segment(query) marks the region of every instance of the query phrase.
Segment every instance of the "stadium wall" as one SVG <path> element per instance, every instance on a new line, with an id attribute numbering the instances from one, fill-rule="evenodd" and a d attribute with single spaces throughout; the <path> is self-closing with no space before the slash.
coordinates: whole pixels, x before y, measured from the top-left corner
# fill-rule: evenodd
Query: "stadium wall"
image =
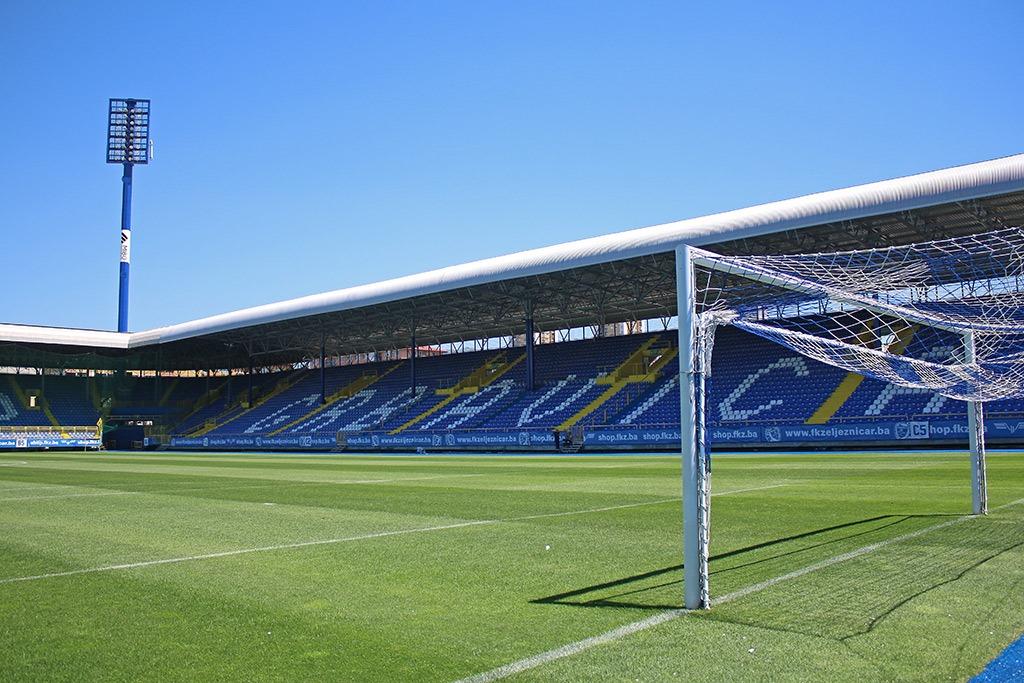
<path id="1" fill-rule="evenodd" d="M 392 435 L 387 432 L 370 432 L 348 435 L 339 442 L 337 437 L 318 435 L 266 436 L 254 435 L 231 435 L 200 437 L 172 437 L 169 447 L 199 450 L 251 450 L 386 451 L 407 452 L 420 450 L 483 452 L 496 451 L 556 451 L 554 436 L 550 430 L 457 430 Z M 952 419 L 918 419 L 909 420 L 887 420 L 870 422 L 816 425 L 790 423 L 710 428 L 713 447 L 734 449 L 801 448 L 814 449 L 859 447 L 932 448 L 964 445 L 967 438 L 967 421 Z M 586 451 L 677 450 L 680 442 L 679 427 L 595 428 L 584 429 L 583 446 Z M 986 421 L 986 437 L 992 445 L 1018 445 L 1024 441 L 1024 418 L 993 418 Z"/>

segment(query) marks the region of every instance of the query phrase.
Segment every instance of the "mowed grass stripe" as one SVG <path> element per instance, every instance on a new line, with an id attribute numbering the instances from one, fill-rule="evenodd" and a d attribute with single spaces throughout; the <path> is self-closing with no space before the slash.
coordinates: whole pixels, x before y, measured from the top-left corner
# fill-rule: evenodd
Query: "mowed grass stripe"
<path id="1" fill-rule="evenodd" d="M 133 495 L 160 495 L 222 490 L 231 490 L 265 488 L 272 488 L 276 490 L 293 487 L 308 486 L 335 486 L 385 484 L 436 480 L 466 477 L 483 476 L 479 474 L 450 474 L 419 477 L 407 477 L 384 479 L 372 479 L 311 482 L 279 482 L 263 484 L 213 485 L 198 487 L 113 491 L 86 493 L 77 493 L 0 498 L 0 502 L 40 500 L 100 496 Z"/>
<path id="2" fill-rule="evenodd" d="M 354 476 L 361 479 L 422 476 L 454 475 L 459 474 L 488 477 L 489 484 L 474 484 L 473 488 L 484 487 L 512 491 L 524 489 L 559 491 L 576 489 L 571 482 L 577 477 L 567 477 L 564 468 L 552 469 L 545 466 L 531 468 L 530 480 L 524 483 L 521 468 L 506 467 L 499 470 L 480 468 L 474 463 L 462 462 L 459 468 L 431 468 L 421 460 L 416 468 L 392 470 L 389 463 L 379 463 L 373 468 L 363 467 L 347 468 L 336 466 L 329 470 L 303 467 L 291 467 L 284 469 L 221 467 L 200 468 L 163 465 L 96 463 L 78 459 L 71 459 L 67 462 L 49 460 L 9 472 L 7 478 L 0 472 L 0 480 L 14 481 L 15 476 L 24 481 L 37 481 L 42 477 L 56 484 L 105 488 L 169 488 L 168 483 L 198 484 L 213 480 L 259 482 L 275 482 L 349 483 Z M 631 471 L 628 484 L 621 478 L 621 471 L 602 470 L 580 481 L 596 491 L 602 488 L 602 482 L 608 483 L 608 493 L 628 493 L 650 481 L 665 482 L 664 472 L 654 471 L 646 473 Z M 679 486 L 668 478 L 671 483 L 664 493 L 676 492 Z M 664 471 L 671 472 L 678 469 L 678 463 Z M 46 474 L 39 474 L 38 469 L 46 470 Z"/>

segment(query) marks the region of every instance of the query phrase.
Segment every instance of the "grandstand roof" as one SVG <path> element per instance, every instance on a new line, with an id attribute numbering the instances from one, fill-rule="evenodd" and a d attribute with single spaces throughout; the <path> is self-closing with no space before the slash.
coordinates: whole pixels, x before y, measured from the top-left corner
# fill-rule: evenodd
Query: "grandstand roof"
<path id="1" fill-rule="evenodd" d="M 732 211 L 565 243 L 208 317 L 189 322 L 132 333 L 0 324 L 0 365 L 21 364 L 39 354 L 47 360 L 89 367 L 130 362 L 132 366 L 172 368 L 244 366 L 253 355 L 260 364 L 287 363 L 311 355 L 323 338 L 329 353 L 352 353 L 408 346 L 414 325 L 419 343 L 440 343 L 521 333 L 527 302 L 532 305 L 538 330 L 669 316 L 675 313 L 674 248 L 682 243 L 713 248 L 722 253 L 768 254 L 892 246 L 1024 225 L 1024 154 L 796 198 Z"/>

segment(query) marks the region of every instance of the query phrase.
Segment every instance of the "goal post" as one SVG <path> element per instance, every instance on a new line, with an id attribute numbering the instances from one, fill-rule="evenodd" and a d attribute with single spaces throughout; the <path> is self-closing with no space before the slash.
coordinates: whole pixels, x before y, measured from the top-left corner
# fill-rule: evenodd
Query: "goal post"
<path id="1" fill-rule="evenodd" d="M 988 511 L 987 479 L 986 468 L 986 452 L 984 429 L 984 414 L 983 401 L 967 401 L 968 436 L 971 464 L 972 510 L 973 515 L 986 515 Z M 964 336 L 964 351 L 965 363 L 975 363 L 975 344 L 973 332 L 966 332 Z"/>
<path id="2" fill-rule="evenodd" d="M 687 609 L 705 609 L 710 607 L 708 580 L 709 507 L 709 492 L 704 404 L 703 398 L 704 378 L 698 342 L 701 336 L 697 321 L 696 288 L 691 247 L 684 245 L 676 249 L 676 273 L 678 310 L 680 418 L 681 431 L 684 569 L 684 603 Z"/>
<path id="3" fill-rule="evenodd" d="M 830 253 L 763 256 L 727 256 L 684 245 L 675 248 L 679 350 L 679 375 L 683 505 L 684 602 L 687 609 L 708 609 L 711 604 L 708 576 L 710 525 L 710 461 L 705 392 L 716 325 L 728 324 L 774 342 L 808 358 L 901 387 L 930 390 L 942 397 L 965 402 L 971 467 L 972 513 L 987 513 L 984 418 L 984 401 L 1024 396 L 1024 231 L 1013 227 L 983 234 L 890 248 Z"/>

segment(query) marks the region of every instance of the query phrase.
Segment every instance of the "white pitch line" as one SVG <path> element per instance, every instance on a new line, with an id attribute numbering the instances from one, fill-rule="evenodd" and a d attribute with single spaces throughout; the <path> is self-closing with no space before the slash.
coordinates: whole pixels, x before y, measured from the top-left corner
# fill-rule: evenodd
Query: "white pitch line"
<path id="1" fill-rule="evenodd" d="M 456 681 L 456 683 L 486 683 L 499 680 L 554 661 L 568 657 L 599 645 L 611 642 L 675 619 L 684 614 L 685 610 L 664 611 L 652 616 L 579 641 L 472 676 Z"/>
<path id="2" fill-rule="evenodd" d="M 584 651 L 600 645 L 612 642 L 638 632 L 646 630 L 689 614 L 692 610 L 675 608 L 594 636 L 584 639 L 456 681 L 456 683 L 490 683 Z M 716 605 L 727 603 L 764 590 L 776 585 L 870 553 L 893 544 L 909 540 L 977 517 L 966 515 L 869 545 L 735 591 L 712 601 Z M 1024 503 L 1024 498 L 993 508 L 992 512 Z"/>
<path id="3" fill-rule="evenodd" d="M 659 499 L 659 500 L 597 508 L 549 513 L 543 513 L 523 516 L 501 520 L 506 522 L 517 521 L 522 521 L 546 518 L 578 515 L 615 510 L 656 505 L 672 502 L 677 502 L 681 499 L 678 497 Z"/>
<path id="4" fill-rule="evenodd" d="M 169 558 L 56 572 L 20 577 L 0 578 L 0 585 L 5 584 L 92 573 L 131 569 L 152 566 L 218 558 L 262 552 L 310 547 L 407 534 L 435 531 L 474 526 L 483 526 L 534 518 L 534 516 L 512 518 L 468 521 L 452 524 L 373 533 L 361 535 L 242 549 L 173 558 Z M 635 507 L 637 503 L 609 508 L 598 508 L 571 512 L 575 514 L 605 511 L 622 507 Z M 656 501 L 642 504 L 652 505 L 662 501 Z"/>
<path id="5" fill-rule="evenodd" d="M 724 492 L 712 492 L 711 495 L 713 497 L 729 495 L 754 491 L 770 489 L 788 486 L 792 485 L 792 482 L 785 482 L 787 483 L 782 483 L 763 486 L 723 491 Z"/>
<path id="6" fill-rule="evenodd" d="M 334 544 L 399 535 L 475 526 L 480 526 L 536 519 L 546 517 L 587 514 L 635 507 L 656 505 L 679 500 L 679 497 L 654 501 L 572 511 L 487 520 L 476 520 L 446 525 L 374 533 L 362 535 L 300 542 L 270 546 L 223 551 L 205 554 L 79 569 L 19 577 L 0 578 L 0 585 L 14 583 L 77 575 L 130 569 L 247 554 Z M 716 495 L 726 495 L 753 490 L 776 488 L 788 484 L 776 484 L 758 488 L 725 491 Z M 472 475 L 447 475 L 451 476 L 474 476 Z M 409 479 L 398 479 L 397 481 L 406 481 Z M 447 478 L 442 475 L 436 478 Z"/>
<path id="7" fill-rule="evenodd" d="M 644 502 L 581 510 L 550 513 L 544 513 L 513 518 L 503 521 L 517 521 L 576 515 L 630 508 L 655 505 L 680 501 L 682 497 L 674 497 Z M 747 492 L 777 488 L 791 485 L 787 483 L 770 485 L 718 492 L 712 492 L 712 497 L 723 496 Z"/>
<path id="8" fill-rule="evenodd" d="M 331 539 L 316 540 L 271 546 L 241 549 L 173 558 L 169 558 L 114 565 L 57 572 L 29 576 L 0 579 L 0 584 L 6 584 L 92 573 L 122 570 L 219 558 L 286 549 L 293 549 L 325 545 L 422 532 L 434 531 L 494 523 L 493 519 L 444 525 L 381 532 Z"/>

